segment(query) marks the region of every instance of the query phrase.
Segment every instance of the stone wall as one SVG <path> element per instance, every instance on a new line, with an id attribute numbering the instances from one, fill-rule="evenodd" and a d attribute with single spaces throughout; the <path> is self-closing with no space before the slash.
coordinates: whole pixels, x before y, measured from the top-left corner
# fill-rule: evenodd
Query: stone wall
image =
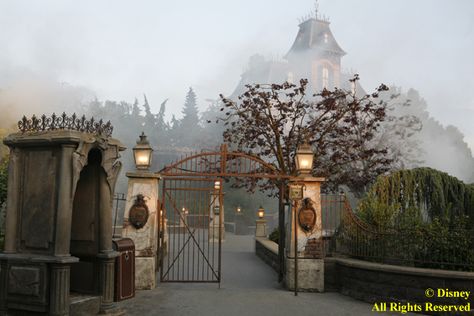
<path id="1" fill-rule="evenodd" d="M 369 303 L 392 302 L 398 303 L 423 304 L 429 302 L 434 304 L 457 305 L 465 305 L 469 302 L 472 309 L 474 305 L 474 272 L 467 272 L 417 268 L 382 264 L 346 258 L 328 257 L 324 259 L 324 292 L 338 292 Z M 278 245 L 266 238 L 256 238 L 256 255 L 278 272 Z M 470 291 L 469 299 L 449 297 L 438 297 L 438 289 L 454 291 Z M 433 297 L 427 298 L 425 293 L 426 289 L 432 289 L 436 292 Z"/>
<path id="2" fill-rule="evenodd" d="M 326 261 L 335 266 L 333 272 L 336 276 L 337 287 L 341 293 L 363 301 L 372 303 L 383 302 L 394 302 L 420 304 L 424 305 L 427 301 L 434 304 L 463 305 L 470 303 L 474 307 L 474 272 L 469 272 L 451 271 L 397 266 L 374 263 L 352 259 L 332 258 Z M 471 293 L 468 300 L 461 298 L 449 298 L 437 297 L 438 289 L 445 290 L 470 291 Z M 435 291 L 434 297 L 430 298 L 426 298 L 425 291 L 430 288 Z"/>
<path id="3" fill-rule="evenodd" d="M 256 255 L 269 265 L 277 272 L 279 268 L 278 251 L 278 244 L 266 238 L 260 237 L 256 237 Z"/>
<path id="4" fill-rule="evenodd" d="M 324 258 L 324 288 L 326 292 L 338 292 L 340 287 L 339 285 L 338 274 L 338 270 L 337 259 L 332 257 L 326 257 L 328 258 Z"/>

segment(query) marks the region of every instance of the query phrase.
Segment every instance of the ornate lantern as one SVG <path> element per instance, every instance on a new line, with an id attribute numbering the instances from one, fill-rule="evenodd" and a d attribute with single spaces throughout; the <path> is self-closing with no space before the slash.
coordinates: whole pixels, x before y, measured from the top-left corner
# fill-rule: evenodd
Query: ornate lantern
<path id="1" fill-rule="evenodd" d="M 307 143 L 303 143 L 305 144 L 300 145 L 297 150 L 296 153 L 296 166 L 298 173 L 299 174 L 303 175 L 307 175 L 311 174 L 313 163 L 314 154 L 311 147 L 312 146 Z"/>
<path id="2" fill-rule="evenodd" d="M 263 219 L 265 214 L 264 214 L 265 212 L 263 207 L 261 205 L 258 210 L 258 215 L 259 219 Z"/>
<path id="3" fill-rule="evenodd" d="M 150 167 L 152 158 L 152 154 L 153 150 L 148 141 L 146 136 L 143 131 L 142 134 L 138 137 L 140 137 L 136 144 L 133 148 L 134 157 L 136 168 L 142 170 L 146 170 Z"/>

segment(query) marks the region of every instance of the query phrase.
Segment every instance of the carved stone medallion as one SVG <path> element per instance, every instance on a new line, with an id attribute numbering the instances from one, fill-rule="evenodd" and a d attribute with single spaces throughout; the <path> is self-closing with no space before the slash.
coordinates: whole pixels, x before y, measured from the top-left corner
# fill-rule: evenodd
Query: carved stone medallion
<path id="1" fill-rule="evenodd" d="M 129 222 L 137 229 L 144 227 L 147 222 L 149 215 L 149 211 L 147 206 L 144 200 L 144 196 L 142 194 L 138 194 L 135 201 L 130 210 L 129 215 Z"/>
<path id="2" fill-rule="evenodd" d="M 315 227 L 316 226 L 316 222 L 317 216 L 316 211 L 313 206 L 310 198 L 306 198 L 302 200 L 302 205 L 298 213 L 298 221 L 300 226 L 303 230 L 303 231 L 307 233 L 311 233 Z"/>

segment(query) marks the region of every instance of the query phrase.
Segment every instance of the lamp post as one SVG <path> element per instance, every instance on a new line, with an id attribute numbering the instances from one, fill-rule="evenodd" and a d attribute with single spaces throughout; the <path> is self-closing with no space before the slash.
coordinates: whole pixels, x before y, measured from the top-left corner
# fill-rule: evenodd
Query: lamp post
<path id="1" fill-rule="evenodd" d="M 256 237 L 267 237 L 266 230 L 266 221 L 264 218 L 265 212 L 263 207 L 261 205 L 257 211 L 258 218 L 256 221 Z"/>
<path id="2" fill-rule="evenodd" d="M 139 136 L 139 139 L 136 144 L 133 148 L 134 159 L 136 168 L 140 170 L 148 170 L 151 165 L 152 158 L 152 154 L 153 150 L 144 132 Z"/>
<path id="3" fill-rule="evenodd" d="M 300 176 L 310 175 L 312 170 L 313 164 L 314 153 L 310 145 L 306 142 L 301 145 L 298 148 L 296 152 L 296 167 L 297 171 Z"/>
<path id="4" fill-rule="evenodd" d="M 298 293 L 298 255 L 299 257 L 298 248 L 298 230 L 301 229 L 298 225 L 298 213 L 302 211 L 301 206 L 301 201 L 304 199 L 303 186 L 310 186 L 314 188 L 318 191 L 320 190 L 320 180 L 313 181 L 317 178 L 312 178 L 311 176 L 313 165 L 314 153 L 310 144 L 309 145 L 306 141 L 297 148 L 295 159 L 298 177 L 290 185 L 290 197 L 293 201 L 293 223 L 292 228 L 294 232 L 294 276 L 294 291 L 295 297 Z M 316 285 L 311 284 L 310 287 L 314 287 Z M 316 218 L 316 212 L 313 217 Z M 304 181 L 301 183 L 297 183 L 300 181 Z M 315 189 L 313 189 L 308 192 L 311 192 Z M 289 273 L 287 277 L 290 277 Z M 318 201 L 319 205 L 320 201 Z M 301 223 L 299 223 L 300 227 Z"/>

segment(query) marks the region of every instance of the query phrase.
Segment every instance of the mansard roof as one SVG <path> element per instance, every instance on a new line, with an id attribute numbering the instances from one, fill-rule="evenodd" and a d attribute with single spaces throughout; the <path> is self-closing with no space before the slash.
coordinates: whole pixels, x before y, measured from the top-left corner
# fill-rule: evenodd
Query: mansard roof
<path id="1" fill-rule="evenodd" d="M 339 46 L 332 33 L 329 26 L 330 22 L 327 20 L 311 17 L 306 20 L 299 25 L 299 31 L 293 44 L 286 56 L 311 50 L 315 50 L 319 52 L 327 52 L 335 54 L 341 57 L 347 53 Z"/>

